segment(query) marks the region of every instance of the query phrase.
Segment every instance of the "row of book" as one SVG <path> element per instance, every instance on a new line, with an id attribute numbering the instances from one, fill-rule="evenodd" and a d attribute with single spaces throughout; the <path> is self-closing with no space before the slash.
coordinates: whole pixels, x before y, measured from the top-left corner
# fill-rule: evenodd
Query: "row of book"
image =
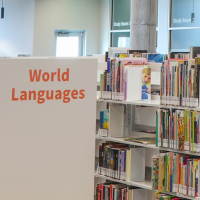
<path id="1" fill-rule="evenodd" d="M 168 55 L 164 54 L 154 53 L 148 53 L 147 50 L 132 50 L 129 48 L 122 48 L 110 47 L 106 58 L 106 62 L 108 57 L 111 58 L 145 58 L 149 61 L 147 62 L 154 62 L 161 63 L 168 58 Z"/>
<path id="2" fill-rule="evenodd" d="M 177 197 L 173 195 L 169 195 L 161 193 L 155 193 L 154 200 L 186 200 L 186 198 L 178 197 Z"/>
<path id="3" fill-rule="evenodd" d="M 177 150 L 189 151 L 190 152 L 196 153 L 200 153 L 200 131 L 199 127 L 200 121 L 200 112 L 196 111 L 188 110 L 166 109 L 158 109 L 156 113 L 156 139 L 157 143 L 156 144 L 158 147 L 169 148 Z"/>
<path id="4" fill-rule="evenodd" d="M 200 61 L 200 57 L 193 59 L 169 59 L 163 62 L 161 69 L 161 88 L 160 103 L 163 105 L 184 106 L 185 107 L 198 107 L 199 105 L 199 83 Z"/>
<path id="5" fill-rule="evenodd" d="M 97 183 L 96 190 L 96 196 L 95 200 L 147 200 L 147 192 L 145 189 L 141 189 L 136 187 L 127 187 L 127 185 L 108 181 L 110 182 L 106 182 L 98 184 Z M 156 192 L 154 196 L 154 200 L 186 200 L 186 198 L 177 197 L 174 195 L 170 195 L 157 192 Z"/>
<path id="6" fill-rule="evenodd" d="M 177 59 L 182 58 L 186 59 L 200 57 L 200 47 L 196 46 L 191 46 L 190 48 L 190 52 L 169 52 L 169 54 L 168 55 L 164 54 L 154 53 L 148 53 L 147 50 L 132 50 L 129 48 L 110 47 L 107 53 L 105 54 L 107 55 L 105 61 L 107 61 L 107 57 L 135 57 L 144 58 L 148 59 L 148 62 L 163 62 L 164 60 L 171 59 Z"/>
<path id="7" fill-rule="evenodd" d="M 147 199 L 147 195 L 146 190 L 135 187 L 126 187 L 128 186 L 123 184 L 112 182 L 104 182 L 106 183 L 101 183 L 96 186 L 96 200 L 145 200 Z"/>
<path id="8" fill-rule="evenodd" d="M 143 58 L 129 58 L 131 59 L 123 58 L 114 58 L 112 59 L 108 58 L 107 65 L 107 69 L 104 73 L 100 75 L 100 98 L 105 99 L 120 100 L 126 100 L 128 101 L 146 99 L 151 99 L 151 70 L 147 63 L 147 59 Z"/>
<path id="9" fill-rule="evenodd" d="M 152 176 L 152 185 L 154 186 L 152 189 L 158 188 L 158 192 L 166 192 L 177 193 L 185 196 L 186 197 L 199 197 L 200 195 L 200 185 L 199 183 L 200 179 L 199 175 L 200 163 L 200 158 L 187 156 L 187 155 L 169 152 L 167 153 L 161 153 L 158 155 L 153 157 Z M 154 171 L 156 170 L 158 171 L 158 175 L 156 178 Z"/>
<path id="10" fill-rule="evenodd" d="M 145 148 L 130 148 L 129 145 L 123 144 L 114 143 L 110 142 L 106 142 L 99 146 L 99 165 L 97 171 L 98 174 L 125 181 L 144 181 L 145 177 Z M 140 169 L 137 169 L 138 166 L 140 166 Z M 137 160 L 137 162 L 133 161 Z"/>

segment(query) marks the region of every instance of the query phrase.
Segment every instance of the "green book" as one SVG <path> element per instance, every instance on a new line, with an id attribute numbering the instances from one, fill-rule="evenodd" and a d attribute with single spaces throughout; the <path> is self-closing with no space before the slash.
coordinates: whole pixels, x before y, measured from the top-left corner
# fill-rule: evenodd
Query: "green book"
<path id="1" fill-rule="evenodd" d="M 104 74 L 100 74 L 100 91 L 101 95 L 100 98 L 102 98 L 103 86 L 104 78 Z"/>
<path id="2" fill-rule="evenodd" d="M 192 110 L 192 142 L 191 140 L 192 144 L 192 152 L 194 152 L 194 112 Z"/>

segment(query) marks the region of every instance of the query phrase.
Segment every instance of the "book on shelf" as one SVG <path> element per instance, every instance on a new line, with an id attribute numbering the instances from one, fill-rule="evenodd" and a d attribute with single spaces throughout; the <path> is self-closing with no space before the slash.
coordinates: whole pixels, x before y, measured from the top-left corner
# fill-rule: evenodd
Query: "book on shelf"
<path id="1" fill-rule="evenodd" d="M 127 57 L 128 57 L 142 58 L 143 57 L 143 53 L 147 53 L 147 50 L 127 50 Z"/>
<path id="2" fill-rule="evenodd" d="M 107 182 L 103 183 L 97 184 L 96 189 L 96 200 L 136 200 L 140 199 L 142 200 L 146 200 L 147 196 L 147 193 L 145 189 L 141 189 L 136 187 L 128 187 L 127 185 L 113 182 Z"/>
<path id="3" fill-rule="evenodd" d="M 152 190 L 158 190 L 158 186 L 159 172 L 159 155 L 153 155 L 152 162 Z"/>
<path id="4" fill-rule="evenodd" d="M 128 47 L 109 47 L 108 50 L 108 58 L 113 58 L 118 54 L 127 54 L 127 50 L 132 49 Z"/>
<path id="5" fill-rule="evenodd" d="M 196 46 L 191 46 L 190 49 L 190 58 L 193 58 L 200 57 L 200 47 Z"/>
<path id="6" fill-rule="evenodd" d="M 199 127 L 200 121 L 200 112 L 196 111 L 188 110 L 166 109 L 158 109 L 156 113 L 156 137 L 157 145 L 158 147 L 169 148 L 176 150 L 180 150 L 184 152 L 185 151 L 193 153 L 200 153 L 200 131 Z"/>
<path id="7" fill-rule="evenodd" d="M 189 59 L 190 57 L 190 53 L 188 52 L 169 52 L 169 59 Z"/>
<path id="8" fill-rule="evenodd" d="M 131 138 L 132 137 L 128 138 L 123 138 L 123 140 L 133 142 L 145 144 L 156 144 L 156 138 L 154 137 L 137 137 Z"/>
<path id="9" fill-rule="evenodd" d="M 100 75 L 100 91 L 102 99 L 115 100 L 124 100 L 129 101 L 145 99 L 151 100 L 151 69 L 148 65 L 146 59 L 142 58 L 114 58 L 112 59 L 108 58 L 107 65 L 107 69 L 104 73 Z"/>
<path id="10" fill-rule="evenodd" d="M 161 63 L 165 60 L 167 60 L 168 56 L 165 54 L 152 53 L 148 53 L 147 56 L 147 58 L 148 62 L 152 62 Z M 143 55 L 144 57 L 144 54 Z"/>
<path id="11" fill-rule="evenodd" d="M 109 142 L 106 143 L 101 143 L 103 144 L 99 146 L 99 165 L 97 171 L 98 174 L 125 181 L 144 181 L 145 177 L 145 148 L 130 148 L 129 145 Z M 134 161 L 137 160 L 137 162 Z"/>
<path id="12" fill-rule="evenodd" d="M 165 194 L 157 192 L 156 191 L 154 198 L 154 200 L 185 200 L 185 198 L 181 197 L 177 197 L 174 195 Z"/>
<path id="13" fill-rule="evenodd" d="M 199 105 L 199 84 L 200 58 L 197 58 L 193 59 L 171 59 L 164 61 L 162 66 L 161 69 L 161 88 L 160 103 L 163 105 L 184 106 L 182 107 L 198 107 Z"/>
<path id="14" fill-rule="evenodd" d="M 159 170 L 158 188 L 158 192 L 167 192 L 180 194 L 185 196 L 185 198 L 190 197 L 200 197 L 199 190 L 200 192 L 199 180 L 200 158 L 196 157 L 192 157 L 187 155 L 169 152 L 165 153 L 160 153 L 159 156 L 159 166 L 158 170 Z"/>

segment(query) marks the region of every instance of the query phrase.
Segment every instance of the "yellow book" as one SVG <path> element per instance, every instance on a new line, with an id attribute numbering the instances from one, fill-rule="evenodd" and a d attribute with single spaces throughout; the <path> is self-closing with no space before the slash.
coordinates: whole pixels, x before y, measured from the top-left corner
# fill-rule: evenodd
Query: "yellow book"
<path id="1" fill-rule="evenodd" d="M 167 190 L 169 193 L 170 189 L 170 155 L 168 152 L 167 160 L 168 158 L 167 167 L 167 181 L 168 179 L 167 184 Z"/>
<path id="2" fill-rule="evenodd" d="M 159 172 L 158 187 L 158 192 L 164 192 L 165 190 L 165 153 L 160 153 L 159 156 Z"/>
<path id="3" fill-rule="evenodd" d="M 131 173 L 130 175 L 131 171 L 131 151 L 130 150 L 126 150 L 126 174 L 127 176 L 126 181 L 130 181 L 130 179 Z"/>

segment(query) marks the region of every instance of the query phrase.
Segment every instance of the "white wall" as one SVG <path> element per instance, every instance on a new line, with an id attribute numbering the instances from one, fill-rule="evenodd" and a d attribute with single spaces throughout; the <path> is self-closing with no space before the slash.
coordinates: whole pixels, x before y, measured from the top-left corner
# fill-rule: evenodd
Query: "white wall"
<path id="1" fill-rule="evenodd" d="M 110 39 L 110 33 L 109 35 L 110 27 L 110 14 L 111 14 L 110 10 L 111 4 L 110 6 L 111 0 L 101 0 L 100 18 L 100 52 L 101 54 L 105 54 L 106 51 L 108 51 L 108 47 L 111 45 L 109 43 Z"/>
<path id="2" fill-rule="evenodd" d="M 5 13 L 5 17 L 4 19 L 0 19 L 0 57 L 4 56 L 8 57 L 12 56 L 13 57 L 17 56 L 19 54 L 27 54 L 32 55 L 33 39 L 34 18 L 34 14 L 35 0 L 5 0 L 4 3 Z"/>
<path id="3" fill-rule="evenodd" d="M 33 56 L 54 56 L 54 31 L 60 29 L 67 30 L 71 29 L 86 30 L 86 55 L 90 55 L 100 53 L 100 43 L 99 39 L 100 33 L 100 0 L 35 0 L 35 18 L 34 33 Z"/>

